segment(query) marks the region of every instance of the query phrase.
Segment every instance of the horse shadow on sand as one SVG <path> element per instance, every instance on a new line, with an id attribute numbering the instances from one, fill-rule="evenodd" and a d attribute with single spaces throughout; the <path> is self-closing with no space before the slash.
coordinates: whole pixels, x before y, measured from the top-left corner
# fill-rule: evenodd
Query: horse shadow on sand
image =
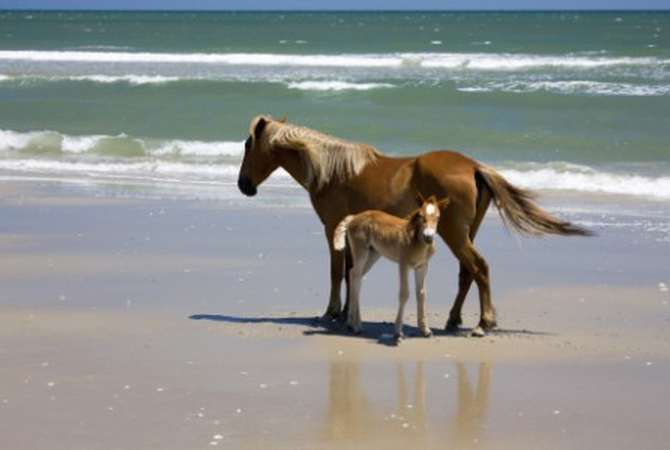
<path id="1" fill-rule="evenodd" d="M 359 333 L 354 333 L 349 329 L 344 321 L 330 321 L 314 316 L 287 316 L 265 317 L 246 317 L 217 314 L 193 314 L 188 319 L 199 321 L 208 321 L 232 324 L 272 324 L 280 326 L 293 326 L 302 328 L 302 334 L 306 336 L 342 336 L 360 339 L 372 340 L 382 345 L 394 346 L 398 344 L 394 337 L 394 326 L 392 322 L 384 321 L 362 321 L 363 330 Z M 524 329 L 513 329 L 497 328 L 488 332 L 486 336 L 490 337 L 501 336 L 550 336 L 554 333 Z M 432 328 L 433 336 L 470 337 L 472 333 L 473 328 L 461 328 L 455 332 L 437 328 Z M 423 339 L 420 330 L 417 326 L 405 324 L 403 328 L 405 339 Z"/>

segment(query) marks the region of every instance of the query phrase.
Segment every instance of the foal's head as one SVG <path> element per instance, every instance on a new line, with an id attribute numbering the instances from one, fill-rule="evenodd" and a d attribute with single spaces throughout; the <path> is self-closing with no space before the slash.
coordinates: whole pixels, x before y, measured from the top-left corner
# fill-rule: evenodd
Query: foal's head
<path id="1" fill-rule="evenodd" d="M 438 201 L 433 194 L 428 199 L 424 199 L 420 194 L 417 194 L 417 199 L 420 203 L 420 207 L 410 215 L 410 221 L 416 228 L 417 234 L 421 236 L 426 244 L 431 244 L 437 232 L 437 228 L 440 218 L 440 209 L 446 207 L 449 202 L 448 196 Z"/>

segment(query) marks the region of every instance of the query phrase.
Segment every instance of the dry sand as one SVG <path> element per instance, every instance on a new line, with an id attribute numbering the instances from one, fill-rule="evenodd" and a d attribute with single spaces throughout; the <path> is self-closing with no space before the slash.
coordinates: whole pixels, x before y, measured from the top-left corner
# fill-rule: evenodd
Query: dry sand
<path id="1" fill-rule="evenodd" d="M 324 324 L 314 319 L 325 309 L 328 290 L 327 254 L 319 223 L 310 210 L 275 210 L 233 206 L 225 202 L 110 198 L 58 184 L 11 182 L 0 185 L 0 249 L 0 449 L 34 449 L 363 448 L 543 448 L 663 448 L 669 440 L 670 310 L 665 249 L 651 243 L 631 242 L 608 232 L 589 239 L 516 240 L 505 235 L 496 217 L 486 221 L 478 244 L 491 264 L 500 329 L 482 339 L 441 333 L 455 289 L 456 266 L 444 247 L 434 257 L 429 275 L 429 321 L 437 335 L 430 339 L 410 337 L 398 347 L 390 345 L 397 283 L 393 265 L 381 263 L 364 282 L 362 295 L 363 335 L 353 337 L 339 324 Z M 467 300 L 466 328 L 477 323 L 475 292 Z M 407 319 L 408 335 L 417 335 L 413 313 Z"/>

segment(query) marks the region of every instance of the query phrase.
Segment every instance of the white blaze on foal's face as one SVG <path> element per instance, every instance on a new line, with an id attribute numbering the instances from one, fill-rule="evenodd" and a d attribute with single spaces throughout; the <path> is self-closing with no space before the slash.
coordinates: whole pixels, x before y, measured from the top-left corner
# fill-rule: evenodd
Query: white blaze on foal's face
<path id="1" fill-rule="evenodd" d="M 424 239 L 429 243 L 432 242 L 435 236 L 438 222 L 439 220 L 439 208 L 433 203 L 428 203 L 424 205 L 424 214 L 425 226 L 423 232 Z"/>

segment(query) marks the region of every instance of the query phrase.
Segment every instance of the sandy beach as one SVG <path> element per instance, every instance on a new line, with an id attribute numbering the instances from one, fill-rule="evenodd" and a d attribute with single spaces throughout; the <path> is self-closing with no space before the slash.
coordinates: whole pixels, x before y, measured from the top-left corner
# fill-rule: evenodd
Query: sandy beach
<path id="1" fill-rule="evenodd" d="M 391 346 L 397 291 L 396 270 L 390 263 L 379 263 L 362 284 L 363 335 L 353 337 L 341 324 L 316 321 L 327 305 L 329 260 L 320 224 L 311 209 L 260 207 L 252 200 L 223 201 L 108 194 L 104 191 L 62 183 L 10 181 L 0 183 L 0 416 L 0 449 L 50 449 L 347 448 L 475 448 L 479 449 L 662 448 L 669 439 L 670 301 L 666 246 L 609 228 L 594 238 L 519 239 L 507 233 L 493 213 L 485 222 L 477 242 L 491 267 L 494 302 L 499 315 L 499 329 L 483 338 L 470 337 L 468 331 L 477 322 L 478 307 L 474 290 L 467 299 L 463 334 L 447 336 L 442 330 L 456 290 L 457 265 L 443 244 L 430 264 L 427 307 L 434 338 L 420 338 L 415 324 L 414 299 L 409 300 L 405 342 Z"/>

